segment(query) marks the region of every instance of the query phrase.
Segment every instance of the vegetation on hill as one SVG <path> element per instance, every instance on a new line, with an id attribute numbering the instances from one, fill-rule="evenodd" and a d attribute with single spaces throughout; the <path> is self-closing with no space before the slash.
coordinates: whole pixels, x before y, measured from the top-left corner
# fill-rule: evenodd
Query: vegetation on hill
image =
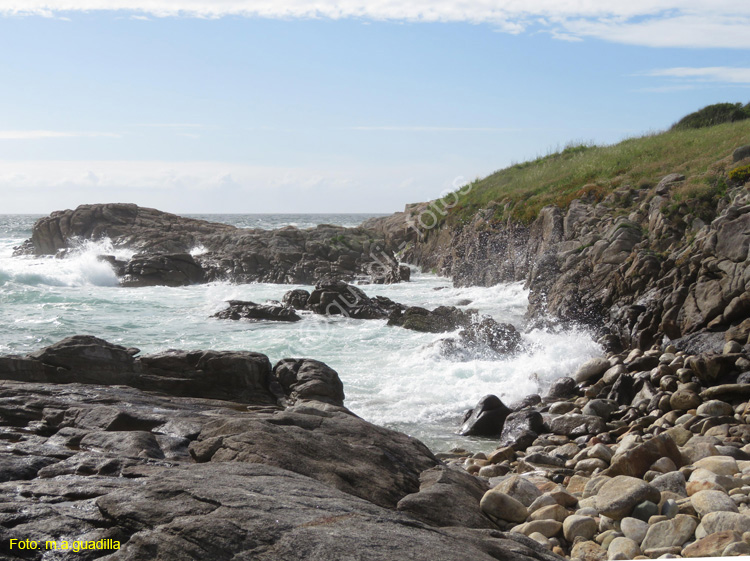
<path id="1" fill-rule="evenodd" d="M 708 106 L 686 116 L 676 123 L 672 128 L 674 130 L 680 130 L 701 128 L 739 121 L 750 118 L 750 104 L 744 106 L 740 103 L 721 103 Z"/>
<path id="2" fill-rule="evenodd" d="M 701 204 L 711 204 L 726 191 L 727 175 L 735 166 L 730 155 L 737 146 L 750 144 L 750 120 L 741 120 L 702 128 L 674 127 L 668 131 L 625 140 L 617 144 L 605 146 L 571 145 L 559 152 L 508 167 L 473 182 L 468 193 L 458 195 L 458 203 L 452 206 L 457 195 L 446 197 L 445 204 L 452 207 L 445 218 L 450 223 L 462 222 L 470 219 L 479 209 L 494 208 L 493 221 L 503 221 L 509 218 L 526 223 L 532 222 L 542 207 L 554 204 L 564 209 L 577 197 L 598 201 L 619 188 L 630 187 L 637 189 L 654 187 L 663 176 L 672 173 L 684 174 L 688 179 L 672 194 L 677 201 L 697 200 Z M 710 120 L 715 112 L 707 111 L 702 114 Z"/>

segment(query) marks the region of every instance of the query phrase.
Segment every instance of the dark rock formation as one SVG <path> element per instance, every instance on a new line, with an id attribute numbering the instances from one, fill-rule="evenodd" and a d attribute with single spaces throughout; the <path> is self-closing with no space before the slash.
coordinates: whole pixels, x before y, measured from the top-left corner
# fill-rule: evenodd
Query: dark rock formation
<path id="1" fill-rule="evenodd" d="M 285 322 L 296 322 L 302 319 L 292 308 L 265 304 L 258 304 L 248 301 L 242 301 L 232 300 L 228 301 L 229 307 L 213 315 L 214 318 L 236 320 L 242 319 L 280 321 Z"/>
<path id="2" fill-rule="evenodd" d="M 458 434 L 465 436 L 493 436 L 498 435 L 502 432 L 504 423 L 511 410 L 506 406 L 502 402 L 497 396 L 491 395 L 487 395 L 482 398 L 473 409 L 467 411 Z"/>
<path id="3" fill-rule="evenodd" d="M 454 360 L 473 360 L 478 358 L 489 359 L 518 352 L 522 347 L 521 334 L 511 324 L 500 324 L 490 317 L 486 316 L 480 318 L 475 316 L 473 321 L 466 327 L 459 332 L 458 337 L 442 339 L 437 343 L 440 350 L 443 355 Z"/>
<path id="4" fill-rule="evenodd" d="M 298 310 L 306 309 L 310 294 L 307 290 L 301 289 L 296 289 L 286 292 L 282 299 L 282 303 L 286 306 Z"/>
<path id="5" fill-rule="evenodd" d="M 504 425 L 499 440 L 498 447 L 504 447 L 509 446 L 521 450 L 525 449 L 537 438 L 538 434 L 543 433 L 545 429 L 542 416 L 538 411 L 532 410 L 512 412 L 505 420 Z"/>
<path id="6" fill-rule="evenodd" d="M 386 319 L 395 311 L 403 310 L 405 306 L 398 304 L 387 298 L 381 297 L 370 298 L 360 289 L 343 281 L 326 278 L 317 282 L 313 291 L 309 296 L 306 303 L 306 308 L 318 314 L 327 315 L 341 315 L 356 319 Z"/>
<path id="7" fill-rule="evenodd" d="M 577 385 L 574 379 L 569 377 L 563 377 L 555 381 L 548 392 L 547 397 L 553 399 L 570 397 L 576 394 L 577 390 Z"/>
<path id="8" fill-rule="evenodd" d="M 288 396 L 290 404 L 308 400 L 318 401 L 342 407 L 345 398 L 342 384 L 336 371 L 321 362 L 310 359 L 283 359 L 276 364 L 273 371 L 286 396 Z"/>
<path id="9" fill-rule="evenodd" d="M 182 253 L 180 254 L 164 254 L 154 255 L 140 254 L 136 255 L 121 269 L 117 270 L 121 285 L 127 287 L 160 286 L 168 286 L 175 287 L 201 283 L 205 281 L 205 273 L 201 267 L 190 254 Z"/>
<path id="10" fill-rule="evenodd" d="M 66 255 L 82 241 L 109 238 L 116 248 L 128 248 L 140 252 L 126 264 L 117 263 L 115 267 L 125 286 L 151 286 L 157 284 L 174 286 L 218 280 L 230 280 L 234 282 L 260 282 L 312 284 L 324 277 L 346 280 L 361 278 L 377 283 L 391 283 L 409 279 L 409 267 L 400 268 L 392 252 L 378 245 L 373 231 L 362 228 L 347 228 L 325 225 L 305 230 L 289 227 L 270 231 L 245 229 L 183 217 L 131 204 L 80 205 L 76 210 L 57 211 L 35 223 L 31 238 L 16 250 L 16 254 L 47 255 Z M 204 250 L 198 257 L 188 255 L 198 246 Z"/>

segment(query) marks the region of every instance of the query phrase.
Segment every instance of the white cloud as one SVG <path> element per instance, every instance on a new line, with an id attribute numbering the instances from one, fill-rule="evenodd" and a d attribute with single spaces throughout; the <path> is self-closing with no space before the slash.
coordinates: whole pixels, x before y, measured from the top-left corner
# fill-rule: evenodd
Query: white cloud
<path id="1" fill-rule="evenodd" d="M 708 48 L 750 48 L 750 2 L 735 12 L 721 12 L 721 5 L 714 11 L 708 9 L 658 15 L 633 21 L 625 20 L 603 20 L 585 19 L 569 20 L 564 23 L 564 28 L 575 36 L 594 37 L 620 43 L 653 47 Z"/>
<path id="2" fill-rule="evenodd" d="M 645 74 L 649 76 L 676 78 L 694 82 L 715 82 L 729 84 L 750 84 L 750 68 L 722 67 L 673 67 L 675 68 L 656 69 Z"/>
<path id="3" fill-rule="evenodd" d="M 633 90 L 634 92 L 643 93 L 672 93 L 682 91 L 687 91 L 697 89 L 697 85 L 687 84 L 681 85 L 673 85 L 652 87 L 638 88 Z"/>
<path id="4" fill-rule="evenodd" d="M 167 17 L 176 16 L 214 18 L 232 15 L 250 17 L 283 18 L 314 18 L 412 21 L 417 22 L 458 22 L 487 23 L 504 32 L 520 33 L 532 27 L 545 29 L 555 37 L 567 41 L 590 37 L 630 44 L 660 47 L 713 47 L 750 48 L 750 3 L 743 0 L 631 0 L 627 1 L 577 0 L 405 0 L 320 0 L 313 2 L 306 0 L 0 0 L 0 13 L 8 15 L 42 15 L 47 17 L 66 12 L 107 10 L 128 12 L 137 16 Z"/>
<path id="5" fill-rule="evenodd" d="M 116 138 L 121 138 L 121 135 L 115 133 L 101 132 L 86 132 L 64 131 L 36 130 L 0 130 L 0 140 L 32 140 L 45 139 L 68 138 L 82 137 L 87 138 L 97 137 Z"/>

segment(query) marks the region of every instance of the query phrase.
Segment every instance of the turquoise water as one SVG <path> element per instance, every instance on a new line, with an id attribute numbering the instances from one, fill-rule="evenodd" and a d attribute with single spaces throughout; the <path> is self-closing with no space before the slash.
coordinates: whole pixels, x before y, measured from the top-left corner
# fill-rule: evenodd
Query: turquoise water
<path id="1" fill-rule="evenodd" d="M 468 440 L 455 435 L 462 413 L 486 393 L 495 393 L 507 402 L 547 388 L 554 379 L 570 373 L 581 362 L 602 352 L 583 329 L 558 332 L 533 330 L 523 334 L 528 351 L 510 358 L 483 357 L 467 362 L 455 362 L 440 356 L 432 344 L 445 335 L 423 334 L 387 326 L 385 321 L 322 317 L 304 313 L 303 321 L 291 324 L 236 322 L 211 319 L 211 315 L 226 306 L 226 300 L 239 299 L 256 301 L 279 300 L 287 290 L 309 286 L 215 283 L 187 287 L 120 288 L 110 266 L 95 259 L 99 252 L 129 254 L 101 242 L 84 246 L 78 254 L 68 259 L 11 257 L 12 249 L 29 236 L 36 216 L 0 216 L 0 353 L 27 353 L 74 334 L 92 334 L 122 345 L 137 347 L 144 353 L 176 348 L 187 349 L 246 350 L 265 353 L 274 361 L 287 357 L 308 357 L 322 360 L 338 371 L 344 383 L 347 407 L 365 419 L 417 436 L 436 452 L 460 445 L 491 449 L 491 442 Z M 453 288 L 448 279 L 414 272 L 412 283 L 360 286 L 369 295 L 383 295 L 403 303 L 431 308 L 468 299 L 471 307 L 522 329 L 528 295 L 520 284 L 508 284 L 485 288 Z M 278 227 L 291 224 L 308 227 L 322 222 L 352 226 L 360 223 L 370 215 L 200 215 L 204 218 L 245 227 Z"/>

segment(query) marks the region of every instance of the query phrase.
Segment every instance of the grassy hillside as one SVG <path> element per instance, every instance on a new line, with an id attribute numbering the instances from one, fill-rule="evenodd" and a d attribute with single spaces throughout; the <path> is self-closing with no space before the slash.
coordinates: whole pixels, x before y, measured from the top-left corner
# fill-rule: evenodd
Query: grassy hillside
<path id="1" fill-rule="evenodd" d="M 471 217 L 478 209 L 495 207 L 494 220 L 504 220 L 509 217 L 529 224 L 542 208 L 547 205 L 555 205 L 566 208 L 573 199 L 584 197 L 600 200 L 609 193 L 621 187 L 646 188 L 653 186 L 664 176 L 670 173 L 682 173 L 689 179 L 673 194 L 677 201 L 694 200 L 708 205 L 726 190 L 726 175 L 734 166 L 730 157 L 734 149 L 742 145 L 750 144 L 750 120 L 736 122 L 701 128 L 681 130 L 677 129 L 627 140 L 611 146 L 571 146 L 560 152 L 506 168 L 473 183 L 470 193 L 461 196 L 458 204 L 452 209 L 447 218 L 449 222 L 463 221 Z"/>

